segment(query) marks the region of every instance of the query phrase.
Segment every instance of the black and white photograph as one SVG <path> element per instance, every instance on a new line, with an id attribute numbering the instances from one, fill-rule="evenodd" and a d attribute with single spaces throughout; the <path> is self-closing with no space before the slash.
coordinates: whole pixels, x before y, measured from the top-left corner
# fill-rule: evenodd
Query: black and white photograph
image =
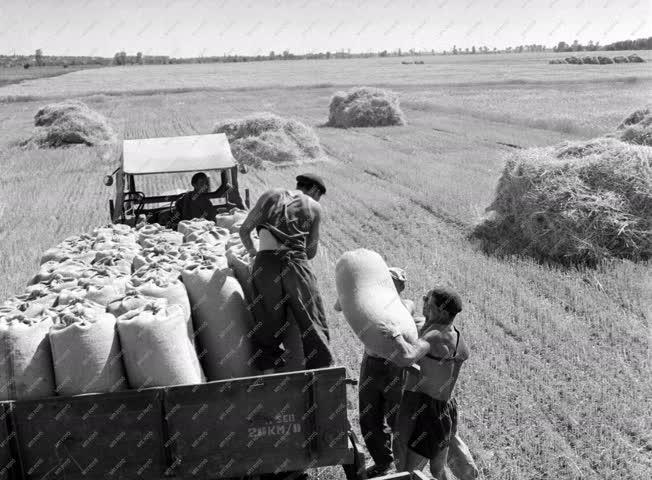
<path id="1" fill-rule="evenodd" d="M 0 480 L 644 480 L 652 476 L 652 1 L 639 0 L 0 0 Z"/>

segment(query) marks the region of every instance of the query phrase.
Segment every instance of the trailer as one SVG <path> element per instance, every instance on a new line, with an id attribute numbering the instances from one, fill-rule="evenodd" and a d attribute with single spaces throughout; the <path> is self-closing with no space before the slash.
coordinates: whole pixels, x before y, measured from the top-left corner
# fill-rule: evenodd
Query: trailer
<path id="1" fill-rule="evenodd" d="M 251 476 L 342 464 L 348 480 L 364 480 L 364 460 L 347 418 L 346 371 L 344 367 L 327 368 L 216 381 L 193 385 L 160 387 L 67 397 L 52 397 L 36 400 L 0 402 L 0 480 L 75 479 L 211 479 Z"/>

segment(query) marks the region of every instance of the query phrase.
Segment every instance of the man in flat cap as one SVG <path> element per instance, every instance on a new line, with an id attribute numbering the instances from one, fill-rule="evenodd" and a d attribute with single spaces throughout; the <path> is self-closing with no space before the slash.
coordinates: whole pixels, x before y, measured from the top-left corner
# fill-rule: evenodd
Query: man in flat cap
<path id="1" fill-rule="evenodd" d="M 331 366 L 333 359 L 329 346 L 329 334 L 321 296 L 317 287 L 317 281 L 308 262 L 317 252 L 322 211 L 318 200 L 327 192 L 324 182 L 318 175 L 304 174 L 296 177 L 297 182 L 295 190 L 276 188 L 264 192 L 250 212 L 240 228 L 240 236 L 253 261 L 251 279 L 252 297 L 250 307 L 255 321 L 251 333 L 258 350 L 252 360 L 259 369 L 266 373 L 270 373 L 284 365 L 284 339 L 291 321 L 300 329 L 306 370 Z M 255 250 L 251 237 L 255 229 L 259 235 L 259 250 Z"/>
<path id="2" fill-rule="evenodd" d="M 411 471 L 424 468 L 426 462 L 430 461 L 430 471 L 434 478 L 441 480 L 448 478 L 445 468 L 447 464 L 451 444 L 458 448 L 460 441 L 457 432 L 458 413 L 456 400 L 451 396 L 462 365 L 469 357 L 469 351 L 459 331 L 453 324 L 456 315 L 462 311 L 462 301 L 459 295 L 450 288 L 438 286 L 429 291 L 424 297 L 423 314 L 426 320 L 418 341 L 409 344 L 401 334 L 395 335 L 398 354 L 393 360 L 399 365 L 409 367 L 397 421 L 397 429 L 394 447 L 398 471 Z M 475 478 L 478 472 L 469 453 L 467 468 L 459 475 L 455 473 L 459 478 Z M 460 453 L 456 451 L 455 456 L 459 457 Z"/>

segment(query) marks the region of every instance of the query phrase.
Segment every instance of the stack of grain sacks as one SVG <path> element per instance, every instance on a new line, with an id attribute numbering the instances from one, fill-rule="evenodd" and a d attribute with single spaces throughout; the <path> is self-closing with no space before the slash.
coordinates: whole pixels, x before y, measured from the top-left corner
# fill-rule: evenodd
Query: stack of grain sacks
<path id="1" fill-rule="evenodd" d="M 69 237 L 43 254 L 40 268 L 23 293 L 0 304 L 0 400 L 42 398 L 46 396 L 109 392 L 147 387 L 188 384 L 259 374 L 254 365 L 254 353 L 249 333 L 253 323 L 244 292 L 248 284 L 249 259 L 239 239 L 238 230 L 246 215 L 246 211 L 236 210 L 216 217 L 215 222 L 198 219 L 180 222 L 176 232 L 156 224 L 142 224 L 134 228 L 123 225 L 111 225 L 95 229 L 92 233 Z"/>

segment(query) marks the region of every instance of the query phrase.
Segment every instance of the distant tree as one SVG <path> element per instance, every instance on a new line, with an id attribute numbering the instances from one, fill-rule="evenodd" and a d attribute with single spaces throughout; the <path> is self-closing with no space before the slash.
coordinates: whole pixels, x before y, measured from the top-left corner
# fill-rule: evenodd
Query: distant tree
<path id="1" fill-rule="evenodd" d="M 469 53 L 469 49 L 467 46 L 465 49 L 465 53 L 468 54 Z"/>
<path id="2" fill-rule="evenodd" d="M 126 53 L 123 51 L 116 52 L 114 56 L 114 63 L 117 65 L 125 65 L 126 63 Z"/>
<path id="3" fill-rule="evenodd" d="M 35 52 L 35 65 L 38 66 L 42 66 L 43 64 L 43 54 L 41 49 L 37 49 Z"/>
<path id="4" fill-rule="evenodd" d="M 331 57 L 331 52 L 329 51 L 327 51 L 325 55 L 326 59 L 330 59 Z"/>
<path id="5" fill-rule="evenodd" d="M 457 55 L 458 53 L 458 49 L 457 51 L 456 45 L 454 45 L 452 51 L 453 55 Z"/>
<path id="6" fill-rule="evenodd" d="M 387 50 L 384 50 L 379 53 L 380 58 L 381 57 L 387 57 L 388 55 L 388 54 Z"/>
<path id="7" fill-rule="evenodd" d="M 143 57 L 142 52 L 137 52 L 136 57 L 136 63 L 141 65 L 145 62 L 143 62 Z"/>
<path id="8" fill-rule="evenodd" d="M 572 51 L 577 52 L 575 51 L 580 51 L 582 50 L 582 46 L 579 44 L 578 40 L 574 40 L 573 44 L 572 45 Z"/>
<path id="9" fill-rule="evenodd" d="M 402 52 L 400 47 L 398 50 L 398 55 L 399 57 L 402 56 Z"/>
<path id="10" fill-rule="evenodd" d="M 474 54 L 476 53 L 476 49 L 475 46 L 472 46 L 471 53 Z"/>
<path id="11" fill-rule="evenodd" d="M 274 51 L 270 51 L 269 56 L 270 59 L 273 60 L 275 59 L 275 53 Z"/>

